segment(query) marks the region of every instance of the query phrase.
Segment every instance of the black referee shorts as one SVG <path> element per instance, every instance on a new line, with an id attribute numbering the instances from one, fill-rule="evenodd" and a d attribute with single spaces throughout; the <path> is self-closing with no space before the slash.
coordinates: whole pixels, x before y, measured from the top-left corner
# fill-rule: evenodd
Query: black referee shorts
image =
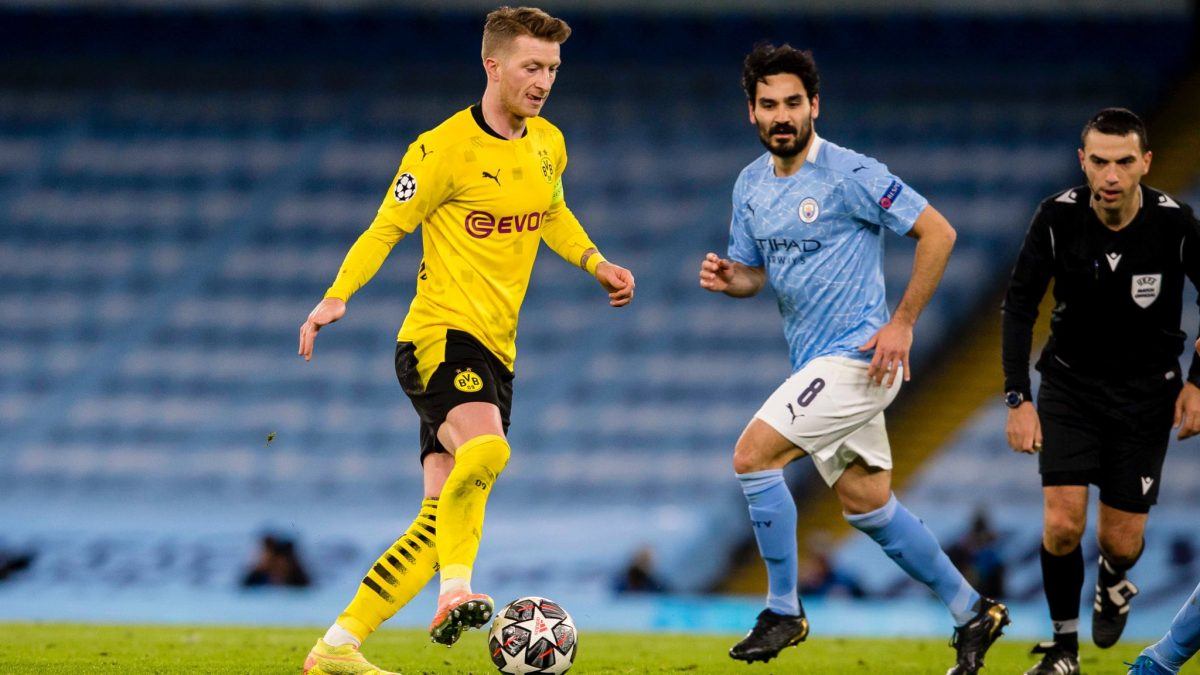
<path id="1" fill-rule="evenodd" d="M 395 362 L 396 373 L 402 388 L 410 400 L 420 419 L 421 462 L 430 453 L 448 451 L 437 439 L 437 433 L 451 409 L 465 402 L 488 402 L 499 407 L 504 433 L 509 429 L 513 389 L 514 374 L 486 347 L 468 333 L 448 328 L 446 332 L 444 359 L 436 367 L 427 384 L 423 386 L 417 366 L 416 346 L 413 342 L 401 341 L 397 343 Z"/>
<path id="2" fill-rule="evenodd" d="M 1174 406 L 1183 383 L 1178 369 L 1166 374 L 1117 380 L 1088 377 L 1058 367 L 1044 370 L 1038 397 L 1038 412 L 1043 434 L 1043 448 L 1038 457 L 1043 486 L 1095 484 L 1099 489 L 1101 502 L 1113 508 L 1133 513 L 1147 513 L 1157 500 L 1163 465 L 1174 419 Z"/>

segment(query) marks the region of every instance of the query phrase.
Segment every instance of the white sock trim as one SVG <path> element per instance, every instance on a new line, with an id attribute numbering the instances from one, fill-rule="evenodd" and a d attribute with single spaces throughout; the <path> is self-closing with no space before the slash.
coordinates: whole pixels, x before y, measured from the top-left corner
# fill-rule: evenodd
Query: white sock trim
<path id="1" fill-rule="evenodd" d="M 959 589 L 951 602 L 946 605 L 952 615 L 956 626 L 962 626 L 969 622 L 975 615 L 974 607 L 975 601 L 979 596 L 971 585 L 963 579 Z"/>
<path id="2" fill-rule="evenodd" d="M 441 579 L 439 594 L 445 594 L 451 592 L 470 592 L 471 590 L 469 577 L 455 577 L 457 578 Z"/>
<path id="3" fill-rule="evenodd" d="M 1065 621 L 1052 621 L 1054 634 L 1060 634 L 1079 633 L 1079 618 Z"/>
<path id="4" fill-rule="evenodd" d="M 335 647 L 346 645 L 352 645 L 357 648 L 361 646 L 361 642 L 351 633 L 334 622 L 327 631 L 323 639 L 328 645 Z"/>

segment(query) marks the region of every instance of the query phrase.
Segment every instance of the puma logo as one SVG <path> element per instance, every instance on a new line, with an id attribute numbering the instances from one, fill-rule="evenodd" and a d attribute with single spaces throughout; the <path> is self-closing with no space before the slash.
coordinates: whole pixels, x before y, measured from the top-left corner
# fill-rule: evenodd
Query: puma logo
<path id="1" fill-rule="evenodd" d="M 427 151 L 425 148 L 424 144 L 421 144 L 419 147 L 422 153 L 422 160 L 424 160 L 428 155 L 433 153 L 433 150 Z"/>
<path id="2" fill-rule="evenodd" d="M 500 170 L 499 168 L 494 174 L 484 171 L 482 173 L 482 177 L 494 180 L 499 188 L 501 184 L 498 177 Z"/>

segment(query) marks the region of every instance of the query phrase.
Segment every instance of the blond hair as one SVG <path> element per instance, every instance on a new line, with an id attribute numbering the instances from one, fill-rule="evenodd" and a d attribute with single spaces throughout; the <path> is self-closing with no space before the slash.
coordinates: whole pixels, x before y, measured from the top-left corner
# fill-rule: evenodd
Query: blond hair
<path id="1" fill-rule="evenodd" d="M 566 42 L 572 31 L 566 22 L 550 15 L 541 9 L 530 7 L 513 7 L 503 6 L 489 13 L 485 23 L 482 42 L 482 57 L 485 59 L 506 48 L 518 36 L 525 35 L 558 43 Z"/>

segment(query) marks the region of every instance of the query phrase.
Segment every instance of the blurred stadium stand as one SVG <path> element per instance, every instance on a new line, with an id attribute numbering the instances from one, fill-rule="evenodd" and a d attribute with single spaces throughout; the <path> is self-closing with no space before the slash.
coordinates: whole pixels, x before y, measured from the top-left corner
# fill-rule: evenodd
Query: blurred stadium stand
<path id="1" fill-rule="evenodd" d="M 33 567 L 0 588 L 0 617 L 323 622 L 340 608 L 365 566 L 410 518 L 420 493 L 415 418 L 391 371 L 394 336 L 412 293 L 420 244 L 402 241 L 374 282 L 352 300 L 346 320 L 321 334 L 313 364 L 295 357 L 296 328 L 329 283 L 347 247 L 370 220 L 410 139 L 478 98 L 482 83 L 477 62 L 480 17 L 474 14 L 136 11 L 6 9 L 0 26 L 0 283 L 0 455 L 6 468 L 0 498 L 0 546 L 37 551 Z M 499 596 L 524 593 L 599 599 L 632 554 L 649 542 L 674 591 L 710 588 L 748 531 L 728 454 L 744 423 L 789 369 L 772 299 L 738 302 L 699 291 L 694 276 L 702 254 L 725 247 L 732 180 L 762 150 L 747 123 L 738 81 L 741 55 L 761 37 L 813 48 L 823 72 L 821 136 L 879 158 L 931 200 L 961 232 L 942 288 L 919 325 L 915 368 L 931 361 L 997 292 L 1038 199 L 1079 180 L 1073 154 L 1080 121 L 1106 104 L 1151 109 L 1187 64 L 1187 24 L 1154 16 L 1107 21 L 934 16 L 668 17 L 566 13 L 575 29 L 547 116 L 565 131 L 572 160 L 565 180 L 569 202 L 608 257 L 635 270 L 639 294 L 633 308 L 612 312 L 590 280 L 549 253 L 538 264 L 521 320 L 512 438 L 515 455 L 493 500 L 477 580 Z M 979 489 L 973 482 L 946 496 L 940 472 L 1010 481 L 1021 505 L 1003 513 L 1018 552 L 1036 525 L 1036 471 L 1004 450 L 995 409 L 982 414 L 911 492 L 917 513 L 948 497 L 966 504 L 937 522 L 940 534 L 965 526 Z M 233 588 L 263 527 L 287 533 L 311 559 L 319 600 L 235 597 Z M 886 261 L 889 295 L 898 301 L 911 266 L 912 242 L 891 237 Z M 1193 510 L 1200 502 L 1200 463 L 1190 489 L 1173 471 L 1163 499 Z M 1120 36 L 1124 53 L 1100 64 L 1092 46 Z M 849 565 L 860 559 L 861 541 L 840 553 Z M 104 603 L 70 604 L 79 593 L 92 593 Z M 146 597 L 178 598 L 168 610 Z"/>

